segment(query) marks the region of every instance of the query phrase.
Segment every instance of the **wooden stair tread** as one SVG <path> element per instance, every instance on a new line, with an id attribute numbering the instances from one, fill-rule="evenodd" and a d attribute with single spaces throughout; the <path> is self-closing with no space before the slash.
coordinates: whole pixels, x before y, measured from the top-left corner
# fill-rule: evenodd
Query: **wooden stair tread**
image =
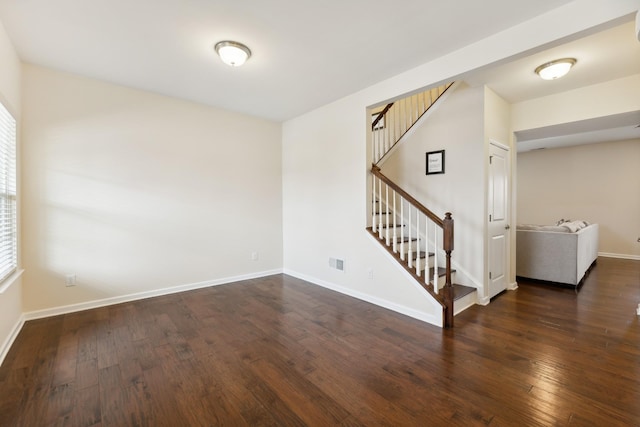
<path id="1" fill-rule="evenodd" d="M 458 284 L 452 284 L 453 290 L 453 297 L 454 301 L 460 299 L 465 296 L 477 290 L 476 288 Z"/>
<path id="2" fill-rule="evenodd" d="M 426 254 L 427 255 L 425 251 L 420 251 L 419 254 L 421 259 L 422 259 L 426 258 Z M 413 252 L 412 255 L 412 260 L 416 260 L 418 256 L 418 252 Z M 434 256 L 434 254 L 433 252 L 429 252 L 428 255 L 430 257 Z"/>

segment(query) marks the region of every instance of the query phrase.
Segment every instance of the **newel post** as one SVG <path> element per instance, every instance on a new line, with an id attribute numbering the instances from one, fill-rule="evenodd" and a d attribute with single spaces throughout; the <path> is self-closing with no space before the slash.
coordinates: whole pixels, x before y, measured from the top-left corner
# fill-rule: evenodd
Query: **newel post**
<path id="1" fill-rule="evenodd" d="M 443 246 L 446 256 L 446 266 L 445 285 L 443 289 L 443 294 L 444 302 L 446 307 L 445 309 L 444 328 L 452 328 L 454 323 L 453 294 L 453 289 L 451 281 L 451 253 L 454 248 L 454 221 L 450 212 L 447 212 L 443 221 Z"/>

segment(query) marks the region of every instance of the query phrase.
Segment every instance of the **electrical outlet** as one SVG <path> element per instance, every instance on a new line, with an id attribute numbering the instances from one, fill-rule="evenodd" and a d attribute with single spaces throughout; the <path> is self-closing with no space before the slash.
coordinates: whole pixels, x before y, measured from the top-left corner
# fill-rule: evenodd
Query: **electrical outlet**
<path id="1" fill-rule="evenodd" d="M 374 271 L 371 267 L 369 270 L 368 268 L 368 279 L 374 279 Z"/>
<path id="2" fill-rule="evenodd" d="M 259 258 L 259 253 L 257 251 L 253 251 L 251 254 L 251 260 L 253 261 L 257 261 Z"/>
<path id="3" fill-rule="evenodd" d="M 65 286 L 67 287 L 71 287 L 76 285 L 76 275 L 74 274 L 67 274 L 65 277 Z"/>

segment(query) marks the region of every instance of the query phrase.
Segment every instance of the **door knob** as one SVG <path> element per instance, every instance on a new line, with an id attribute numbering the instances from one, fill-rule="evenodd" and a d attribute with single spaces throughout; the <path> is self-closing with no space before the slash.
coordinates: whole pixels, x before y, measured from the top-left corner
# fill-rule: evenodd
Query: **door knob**
<path id="1" fill-rule="evenodd" d="M 510 228 L 510 225 L 506 225 L 505 228 L 507 230 L 511 229 Z"/>

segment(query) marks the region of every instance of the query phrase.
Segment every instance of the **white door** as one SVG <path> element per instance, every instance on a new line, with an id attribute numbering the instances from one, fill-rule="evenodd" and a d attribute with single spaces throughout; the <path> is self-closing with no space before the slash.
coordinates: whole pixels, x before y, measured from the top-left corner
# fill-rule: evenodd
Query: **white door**
<path id="1" fill-rule="evenodd" d="M 508 221 L 510 200 L 509 194 L 509 149 L 505 146 L 491 142 L 490 146 L 489 161 L 489 185 L 488 198 L 489 216 L 488 220 L 489 242 L 488 260 L 489 272 L 489 298 L 493 297 L 506 289 L 510 254 L 509 249 L 509 238 L 510 226 Z"/>

